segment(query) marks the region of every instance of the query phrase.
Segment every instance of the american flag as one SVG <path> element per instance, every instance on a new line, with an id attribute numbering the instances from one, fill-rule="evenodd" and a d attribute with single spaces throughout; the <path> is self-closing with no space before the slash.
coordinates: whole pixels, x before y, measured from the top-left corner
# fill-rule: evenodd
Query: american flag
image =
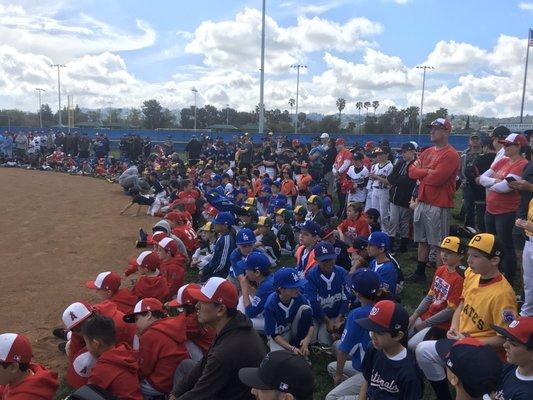
<path id="1" fill-rule="evenodd" d="M 529 38 L 528 45 L 529 47 L 533 47 L 533 29 L 530 29 L 529 32 Z"/>

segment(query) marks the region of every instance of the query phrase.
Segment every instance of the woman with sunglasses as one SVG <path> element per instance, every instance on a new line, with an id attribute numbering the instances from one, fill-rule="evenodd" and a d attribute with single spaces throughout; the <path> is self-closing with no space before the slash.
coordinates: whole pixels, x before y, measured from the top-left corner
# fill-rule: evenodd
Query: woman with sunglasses
<path id="1" fill-rule="evenodd" d="M 487 188 L 485 222 L 487 232 L 497 235 L 502 241 L 504 245 L 503 264 L 503 272 L 508 281 L 512 283 L 515 274 L 517 261 L 513 241 L 513 227 L 520 201 L 520 195 L 510 187 L 508 183 L 521 179 L 522 172 L 528 161 L 523 157 L 523 151 L 528 145 L 528 141 L 522 134 L 509 134 L 506 139 L 498 141 L 504 146 L 505 156 L 495 163 L 484 173 L 479 178 L 479 184 Z"/>

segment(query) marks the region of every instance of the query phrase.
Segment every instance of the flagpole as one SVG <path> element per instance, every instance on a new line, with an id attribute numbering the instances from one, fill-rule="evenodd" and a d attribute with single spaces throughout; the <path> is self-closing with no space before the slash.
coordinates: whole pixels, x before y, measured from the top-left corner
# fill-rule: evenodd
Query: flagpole
<path id="1" fill-rule="evenodd" d="M 527 75 L 528 69 L 529 49 L 532 43 L 533 39 L 533 34 L 532 29 L 529 29 L 528 39 L 527 41 L 526 60 L 524 77 L 523 88 L 521 105 L 520 118 L 520 122 L 522 125 L 523 121 L 523 114 L 525 99 L 526 89 Z"/>

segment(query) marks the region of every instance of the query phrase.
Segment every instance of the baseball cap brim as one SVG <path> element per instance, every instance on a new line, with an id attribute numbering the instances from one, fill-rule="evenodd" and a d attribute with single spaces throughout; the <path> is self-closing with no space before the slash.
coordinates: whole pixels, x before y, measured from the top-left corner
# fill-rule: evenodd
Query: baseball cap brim
<path id="1" fill-rule="evenodd" d="M 450 351 L 452 347 L 457 341 L 458 340 L 450 339 L 441 339 L 436 341 L 435 346 L 436 351 L 439 356 L 443 361 L 444 362 L 446 362 L 446 357 Z"/>
<path id="2" fill-rule="evenodd" d="M 135 323 L 135 316 L 143 313 L 130 313 L 132 314 L 127 314 L 123 316 L 123 321 L 127 323 Z"/>
<path id="3" fill-rule="evenodd" d="M 376 323 L 367 318 L 356 319 L 356 323 L 363 328 L 369 331 L 384 333 L 385 332 L 390 332 L 391 330 Z"/>
<path id="4" fill-rule="evenodd" d="M 332 260 L 337 258 L 337 255 L 335 254 L 327 254 L 319 257 L 315 257 L 316 260 L 320 262 L 321 261 L 325 261 Z"/>
<path id="5" fill-rule="evenodd" d="M 519 344 L 527 345 L 526 343 L 522 343 L 524 342 L 513 335 L 505 329 L 499 326 L 493 325 L 491 325 L 491 328 L 495 331 L 502 336 L 509 339 L 514 342 L 521 343 Z"/>
<path id="6" fill-rule="evenodd" d="M 100 288 L 96 286 L 95 281 L 87 281 L 86 283 L 86 287 L 90 289 L 96 289 L 96 290 L 100 289 Z"/>
<path id="7" fill-rule="evenodd" d="M 300 288 L 306 285 L 307 283 L 307 279 L 303 278 L 304 279 L 299 279 L 298 281 L 293 283 L 289 285 L 283 285 L 279 287 L 286 289 Z"/>
<path id="8" fill-rule="evenodd" d="M 215 301 L 209 298 L 202 293 L 201 288 L 189 288 L 188 291 L 189 295 L 195 300 L 206 303 L 215 303 Z"/>
<path id="9" fill-rule="evenodd" d="M 260 379 L 259 374 L 259 368 L 241 368 L 238 373 L 240 381 L 247 386 L 255 389 L 264 390 L 273 390 L 276 389 L 268 385 Z"/>

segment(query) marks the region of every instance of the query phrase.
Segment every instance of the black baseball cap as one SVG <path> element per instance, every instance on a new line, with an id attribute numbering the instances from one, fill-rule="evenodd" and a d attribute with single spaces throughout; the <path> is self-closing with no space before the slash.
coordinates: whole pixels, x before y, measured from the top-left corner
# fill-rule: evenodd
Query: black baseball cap
<path id="1" fill-rule="evenodd" d="M 348 253 L 358 253 L 368 247 L 368 241 L 366 237 L 357 236 L 354 240 L 351 247 L 348 249 Z"/>
<path id="2" fill-rule="evenodd" d="M 401 144 L 401 150 L 403 151 L 416 150 L 416 148 L 413 143 L 409 142 L 408 142 Z"/>
<path id="3" fill-rule="evenodd" d="M 447 368 L 457 376 L 467 394 L 474 398 L 479 398 L 498 389 L 501 383 L 502 367 L 502 363 L 494 350 L 484 344 L 477 339 L 468 337 L 457 341 L 445 339 L 436 341 L 436 351 L 446 364 Z"/>
<path id="4" fill-rule="evenodd" d="M 503 126 L 499 126 L 495 128 L 491 134 L 491 137 L 496 137 L 499 139 L 505 139 L 511 132 L 507 127 Z"/>
<path id="5" fill-rule="evenodd" d="M 258 368 L 242 368 L 239 372 L 239 378 L 243 384 L 252 388 L 263 390 L 276 390 L 285 393 L 289 393 L 299 400 L 307 400 L 313 398 L 314 383 L 314 377 L 309 363 L 302 357 L 291 352 L 283 350 L 269 353 L 263 360 Z"/>

